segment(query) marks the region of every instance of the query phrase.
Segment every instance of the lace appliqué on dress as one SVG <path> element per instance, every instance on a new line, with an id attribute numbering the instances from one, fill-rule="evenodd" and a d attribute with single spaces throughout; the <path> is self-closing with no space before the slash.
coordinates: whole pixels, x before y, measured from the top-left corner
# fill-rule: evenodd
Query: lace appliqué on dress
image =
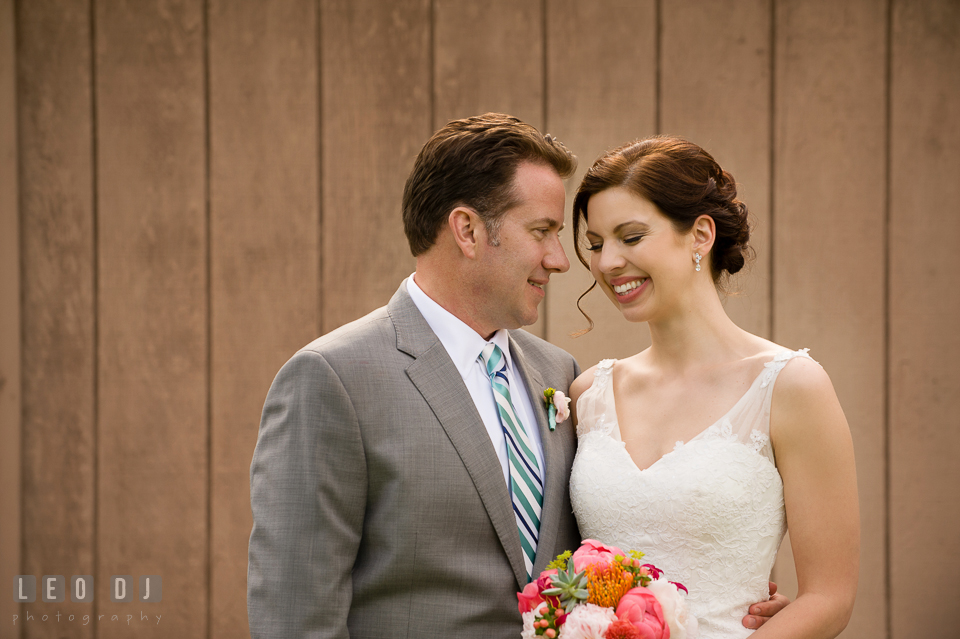
<path id="1" fill-rule="evenodd" d="M 770 437 L 757 429 L 753 429 L 750 436 L 752 445 L 751 448 L 753 452 L 758 454 L 762 451 L 769 441 Z"/>
<path id="2" fill-rule="evenodd" d="M 578 399 L 576 407 L 578 420 L 577 429 L 578 437 L 584 435 L 588 432 L 597 431 L 609 436 L 614 434 L 616 422 L 615 404 L 612 400 L 612 372 L 616 359 L 605 359 L 597 364 L 594 374 L 594 380 L 592 384 Z"/>

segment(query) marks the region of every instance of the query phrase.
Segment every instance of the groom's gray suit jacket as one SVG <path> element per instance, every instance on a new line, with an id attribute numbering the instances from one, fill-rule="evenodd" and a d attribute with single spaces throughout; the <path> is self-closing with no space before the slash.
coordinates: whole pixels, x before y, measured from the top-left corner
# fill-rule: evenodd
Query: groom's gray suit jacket
<path id="1" fill-rule="evenodd" d="M 387 306 L 316 340 L 292 357 L 278 374 L 267 396 L 251 470 L 251 493 L 254 521 L 249 550 L 248 613 L 253 638 L 374 637 L 517 639 L 522 627 L 515 594 L 526 582 L 518 531 L 503 473 L 488 434 L 458 370 L 402 286 Z M 575 549 L 580 539 L 566 488 L 575 451 L 575 435 L 569 419 L 550 433 L 541 394 L 548 386 L 566 391 L 579 370 L 571 355 L 519 329 L 509 333 L 512 357 L 531 396 L 543 445 L 546 483 L 535 575 L 562 550 Z"/>

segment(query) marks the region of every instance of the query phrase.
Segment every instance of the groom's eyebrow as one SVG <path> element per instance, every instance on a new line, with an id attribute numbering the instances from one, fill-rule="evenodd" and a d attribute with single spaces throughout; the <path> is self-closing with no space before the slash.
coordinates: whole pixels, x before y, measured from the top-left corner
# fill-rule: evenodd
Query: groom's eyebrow
<path id="1" fill-rule="evenodd" d="M 558 226 L 557 220 L 549 217 L 545 217 L 534 221 L 532 223 L 533 226 L 545 225 L 552 229 Z M 562 230 L 565 226 L 565 224 L 559 223 L 559 229 Z"/>

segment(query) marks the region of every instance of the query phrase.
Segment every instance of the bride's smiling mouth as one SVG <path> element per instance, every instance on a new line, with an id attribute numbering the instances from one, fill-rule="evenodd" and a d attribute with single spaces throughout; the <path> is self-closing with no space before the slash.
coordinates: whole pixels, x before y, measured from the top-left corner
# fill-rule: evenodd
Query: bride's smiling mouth
<path id="1" fill-rule="evenodd" d="M 610 282 L 610 287 L 614 292 L 618 302 L 623 303 L 631 301 L 640 295 L 647 287 L 648 277 L 641 278 L 616 278 Z"/>

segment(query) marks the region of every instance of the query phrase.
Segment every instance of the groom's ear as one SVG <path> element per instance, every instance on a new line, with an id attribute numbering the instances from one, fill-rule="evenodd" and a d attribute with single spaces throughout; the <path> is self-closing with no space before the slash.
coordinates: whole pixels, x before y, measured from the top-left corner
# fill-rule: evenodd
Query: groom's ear
<path id="1" fill-rule="evenodd" d="M 486 241 L 485 228 L 477 213 L 469 208 L 461 206 L 453 209 L 448 217 L 448 224 L 453 234 L 453 238 L 463 255 L 469 259 L 476 259 L 478 246 Z"/>

